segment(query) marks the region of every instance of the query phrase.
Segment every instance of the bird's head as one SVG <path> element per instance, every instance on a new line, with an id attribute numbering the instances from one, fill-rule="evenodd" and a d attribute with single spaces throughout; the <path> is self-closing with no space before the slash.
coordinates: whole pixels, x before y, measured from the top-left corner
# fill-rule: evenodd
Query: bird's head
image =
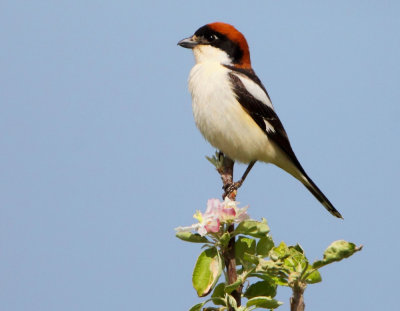
<path id="1" fill-rule="evenodd" d="M 249 48 L 245 37 L 235 28 L 229 24 L 219 22 L 215 22 L 203 26 L 196 31 L 193 36 L 182 40 L 177 44 L 185 48 L 189 48 L 193 50 L 195 57 L 197 63 L 213 61 L 228 65 L 232 65 L 239 68 L 250 69 L 251 67 Z"/>

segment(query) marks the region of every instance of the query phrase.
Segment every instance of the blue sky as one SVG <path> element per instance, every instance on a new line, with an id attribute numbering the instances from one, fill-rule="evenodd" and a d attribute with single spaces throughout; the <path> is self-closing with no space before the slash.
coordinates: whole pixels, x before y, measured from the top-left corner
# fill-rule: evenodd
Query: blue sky
<path id="1" fill-rule="evenodd" d="M 394 310 L 397 306 L 397 281 L 399 274 L 393 263 L 400 254 L 398 239 L 400 154 L 399 150 L 400 6 L 399 1 L 253 1 L 242 8 L 232 1 L 33 1 L 3 1 L 0 7 L 0 190 L 0 303 L 6 311 L 39 310 L 186 310 L 199 301 L 191 285 L 191 273 L 200 247 L 182 242 L 174 237 L 174 227 L 191 224 L 195 209 L 204 209 L 207 199 L 221 196 L 220 178 L 204 157 L 215 152 L 200 135 L 193 122 L 190 96 L 187 90 L 187 77 L 194 61 L 190 51 L 175 45 L 205 23 L 220 21 L 232 23 L 245 34 L 250 46 L 253 66 L 269 92 L 274 105 L 288 133 L 297 156 L 309 174 L 344 216 L 344 222 L 326 212 L 301 184 L 284 172 L 270 165 L 257 163 L 237 196 L 242 205 L 250 205 L 249 213 L 255 220 L 266 216 L 276 242 L 301 243 L 311 261 L 320 258 L 324 249 L 334 240 L 345 239 L 365 246 L 353 258 L 322 269 L 323 282 L 309 287 L 305 295 L 307 310 Z M 277 297 L 286 303 L 281 309 L 287 311 L 289 291 L 282 288 Z M 235 171 L 240 175 L 245 166 L 238 166 Z"/>

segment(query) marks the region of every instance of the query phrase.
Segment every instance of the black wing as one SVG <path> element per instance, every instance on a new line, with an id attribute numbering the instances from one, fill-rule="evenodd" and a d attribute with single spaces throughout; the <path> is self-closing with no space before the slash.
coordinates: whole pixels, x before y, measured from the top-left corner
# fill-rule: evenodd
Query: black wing
<path id="1" fill-rule="evenodd" d="M 302 167 L 293 151 L 284 127 L 272 107 L 255 98 L 246 88 L 238 76 L 243 75 L 255 82 L 265 93 L 269 99 L 267 91 L 255 74 L 253 70 L 240 69 L 230 66 L 225 66 L 233 71 L 229 75 L 235 93 L 239 102 L 256 123 L 264 132 L 288 157 L 291 161 L 303 175 L 307 180 L 307 182 L 301 181 L 307 188 L 322 204 L 331 214 L 339 218 L 342 218 L 340 212 L 336 210 L 332 204 L 306 173 Z"/>
<path id="2" fill-rule="evenodd" d="M 239 102 L 242 106 L 269 138 L 273 141 L 281 148 L 300 171 L 301 173 L 306 174 L 291 147 L 287 134 L 279 118 L 273 108 L 265 104 L 261 101 L 255 98 L 246 88 L 238 76 L 233 73 L 229 73 L 229 74 L 234 90 Z M 261 82 L 252 70 L 248 70 L 240 69 L 241 70 L 234 69 L 229 66 L 229 69 L 234 70 L 250 79 L 258 85 L 266 94 L 269 98 L 268 94 Z M 273 129 L 272 130 L 266 125 L 267 121 Z"/>

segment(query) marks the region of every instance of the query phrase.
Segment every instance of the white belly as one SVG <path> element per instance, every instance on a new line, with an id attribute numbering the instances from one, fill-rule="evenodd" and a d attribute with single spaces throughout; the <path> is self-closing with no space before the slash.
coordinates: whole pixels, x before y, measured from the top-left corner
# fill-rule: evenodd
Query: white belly
<path id="1" fill-rule="evenodd" d="M 194 118 L 197 126 L 204 137 L 215 147 L 231 158 L 244 163 L 257 160 L 268 162 L 276 163 L 279 151 L 275 145 L 244 110 L 237 100 L 232 90 L 228 77 L 229 69 L 216 62 L 210 62 L 196 64 L 190 72 L 189 81 L 189 89 L 191 93 Z"/>

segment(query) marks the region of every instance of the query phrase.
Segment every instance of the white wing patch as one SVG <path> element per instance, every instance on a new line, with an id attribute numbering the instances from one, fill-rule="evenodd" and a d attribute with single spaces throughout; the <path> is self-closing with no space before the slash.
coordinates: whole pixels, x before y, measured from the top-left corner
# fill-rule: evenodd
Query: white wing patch
<path id="1" fill-rule="evenodd" d="M 237 74 L 234 72 L 230 72 L 239 78 L 248 92 L 255 98 L 260 101 L 274 110 L 273 106 L 267 95 L 261 87 L 256 83 L 250 79 L 245 76 Z M 268 129 L 268 124 L 267 127 Z"/>
<path id="2" fill-rule="evenodd" d="M 266 127 L 266 131 L 272 133 L 270 132 L 275 132 L 275 128 L 270 124 L 270 122 L 264 119 L 264 122 Z"/>

